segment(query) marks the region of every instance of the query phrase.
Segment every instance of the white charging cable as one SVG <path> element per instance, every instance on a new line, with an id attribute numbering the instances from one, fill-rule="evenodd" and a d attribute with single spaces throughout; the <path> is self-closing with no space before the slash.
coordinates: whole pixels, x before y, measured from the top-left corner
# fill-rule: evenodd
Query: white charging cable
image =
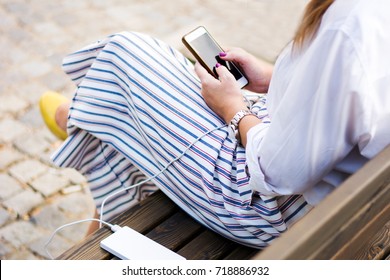
<path id="1" fill-rule="evenodd" d="M 183 152 L 178 156 L 167 164 L 164 168 L 154 175 L 136 184 L 126 187 L 115 192 L 107 196 L 106 196 L 101 205 L 100 212 L 100 227 L 102 226 L 104 211 L 104 206 L 106 202 L 108 199 L 130 189 L 137 187 L 154 179 L 163 173 L 175 162 L 182 158 L 188 151 L 191 147 L 204 137 L 215 131 L 219 130 L 227 126 L 226 124 L 219 126 L 206 132 L 197 138 L 190 144 L 189 144 Z"/>
<path id="2" fill-rule="evenodd" d="M 204 137 L 215 131 L 219 130 L 227 126 L 227 123 L 222 125 L 214 128 L 204 133 L 187 146 L 185 150 L 178 156 L 167 164 L 164 168 L 154 175 L 140 182 L 125 188 L 119 190 L 111 194 L 104 199 L 101 205 L 100 214 L 100 218 L 98 219 L 91 218 L 77 221 L 63 225 L 58 228 L 54 231 L 49 239 L 44 246 L 45 250 L 49 257 L 53 259 L 53 258 L 48 249 L 48 246 L 58 231 L 62 230 L 66 227 L 75 225 L 83 222 L 96 221 L 100 223 L 101 228 L 103 224 L 109 227 L 114 232 L 120 228 L 120 226 L 111 224 L 103 220 L 104 210 L 104 206 L 107 200 L 110 198 L 130 189 L 137 187 L 154 179 L 163 173 L 175 162 L 182 158 L 188 151 L 194 145 Z M 149 149 L 152 153 L 153 149 L 146 134 L 143 129 L 137 114 L 135 111 L 133 115 L 135 118 L 135 123 L 142 137 L 145 141 L 149 147 Z M 247 97 L 258 96 L 260 95 L 256 94 L 250 94 L 246 93 L 242 95 L 247 102 L 250 109 L 251 103 Z M 152 154 L 155 159 L 158 162 L 155 156 Z"/>
<path id="3" fill-rule="evenodd" d="M 106 202 L 110 198 L 130 189 L 137 187 L 154 179 L 163 173 L 175 162 L 182 158 L 187 152 L 191 147 L 204 137 L 215 131 L 227 126 L 227 123 L 220 126 L 210 130 L 206 132 L 197 138 L 189 145 L 186 148 L 180 155 L 167 164 L 164 168 L 154 175 L 136 184 L 126 187 L 115 192 L 107 196 L 102 202 L 100 212 L 100 228 L 102 225 L 103 218 L 104 212 L 104 206 Z M 154 158 L 156 162 L 159 162 L 156 157 L 152 153 L 153 149 L 146 134 L 143 129 L 137 113 L 135 110 L 133 115 L 135 122 L 137 127 L 140 134 L 149 147 L 149 150 Z M 252 103 L 248 98 L 254 97 L 259 98 L 264 94 L 258 94 L 243 90 L 242 92 L 244 100 L 247 102 L 249 110 L 252 108 Z"/>
<path id="4" fill-rule="evenodd" d="M 47 255 L 52 259 L 54 259 L 50 252 L 49 253 L 48 247 L 51 242 L 56 234 L 63 229 L 67 227 L 75 225 L 81 223 L 85 222 L 96 221 L 101 223 L 107 226 L 114 232 L 121 228 L 119 225 L 114 225 L 110 223 L 98 219 L 92 218 L 88 219 L 85 219 L 69 223 L 61 226 L 56 229 L 51 235 L 47 242 L 45 243 L 44 248 Z"/>
<path id="5" fill-rule="evenodd" d="M 101 206 L 100 214 L 100 218 L 98 219 L 93 218 L 81 220 L 69 223 L 61 226 L 56 229 L 51 235 L 49 239 L 44 246 L 46 252 L 51 259 L 54 257 L 49 253 L 48 247 L 51 242 L 56 234 L 61 230 L 67 227 L 75 225 L 80 223 L 92 221 L 96 221 L 100 223 L 100 228 L 103 224 L 109 227 L 114 232 L 122 227 L 109 223 L 103 220 L 104 206 L 107 200 L 112 197 L 120 193 L 136 187 L 141 185 L 152 180 L 160 175 L 166 171 L 173 163 L 177 161 L 186 154 L 189 149 L 201 139 L 207 135 L 228 125 L 225 124 L 210 130 L 206 132 L 197 138 L 189 145 L 186 148 L 180 155 L 167 164 L 164 168 L 154 175 L 138 183 L 122 189 L 116 192 L 111 194 L 104 199 Z"/>

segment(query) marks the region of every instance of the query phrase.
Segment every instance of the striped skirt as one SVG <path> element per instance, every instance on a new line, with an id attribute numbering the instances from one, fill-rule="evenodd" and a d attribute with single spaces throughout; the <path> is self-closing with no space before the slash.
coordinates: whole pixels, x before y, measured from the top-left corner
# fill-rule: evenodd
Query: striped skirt
<path id="1" fill-rule="evenodd" d="M 68 122 L 68 138 L 51 159 L 59 166 L 76 168 L 86 176 L 99 213 L 103 210 L 103 218 L 108 219 L 129 208 L 158 188 L 192 217 L 207 227 L 226 237 L 246 245 L 259 248 L 263 248 L 311 209 L 300 195 L 275 197 L 267 197 L 253 191 L 248 184 L 249 179 L 246 170 L 245 149 L 238 144 L 223 121 L 207 107 L 200 93 L 200 82 L 193 70 L 193 66 L 182 54 L 156 39 L 139 33 L 122 32 L 90 45 L 66 57 L 63 64 L 64 70 L 78 86 L 71 104 Z M 261 114 L 264 101 L 260 101 L 252 108 Z"/>

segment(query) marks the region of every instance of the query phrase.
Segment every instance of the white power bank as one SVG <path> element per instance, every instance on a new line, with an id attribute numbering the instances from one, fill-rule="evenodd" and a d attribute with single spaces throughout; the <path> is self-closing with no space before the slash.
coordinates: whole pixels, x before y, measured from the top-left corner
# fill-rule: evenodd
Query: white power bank
<path id="1" fill-rule="evenodd" d="M 121 259 L 126 260 L 180 260 L 185 260 L 185 258 L 170 250 L 158 243 L 132 229 L 126 226 L 121 228 L 108 237 L 104 239 L 100 242 L 100 246 L 107 251 Z"/>

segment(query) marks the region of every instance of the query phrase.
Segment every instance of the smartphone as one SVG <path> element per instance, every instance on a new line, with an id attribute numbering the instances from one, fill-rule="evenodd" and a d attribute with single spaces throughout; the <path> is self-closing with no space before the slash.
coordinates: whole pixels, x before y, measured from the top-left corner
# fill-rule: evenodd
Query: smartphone
<path id="1" fill-rule="evenodd" d="M 240 88 L 242 88 L 248 84 L 248 81 L 240 69 L 232 62 L 223 60 L 219 57 L 219 53 L 224 51 L 210 34 L 203 26 L 200 26 L 183 36 L 182 41 L 184 44 L 204 68 L 212 75 L 217 78 L 218 78 L 215 67 L 217 63 L 225 66 L 233 75 L 239 84 Z"/>

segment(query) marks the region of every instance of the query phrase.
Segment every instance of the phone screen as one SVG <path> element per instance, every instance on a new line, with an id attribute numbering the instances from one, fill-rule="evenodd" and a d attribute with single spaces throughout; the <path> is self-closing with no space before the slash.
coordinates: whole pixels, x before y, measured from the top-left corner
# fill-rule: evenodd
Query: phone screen
<path id="1" fill-rule="evenodd" d="M 215 68 L 216 62 L 227 67 L 237 80 L 238 80 L 244 76 L 241 73 L 234 64 L 223 60 L 219 57 L 219 52 L 223 51 L 215 42 L 210 36 L 207 32 L 198 37 L 191 41 L 191 45 L 194 50 L 201 56 L 203 60 L 214 73 L 216 77 L 217 75 Z"/>

